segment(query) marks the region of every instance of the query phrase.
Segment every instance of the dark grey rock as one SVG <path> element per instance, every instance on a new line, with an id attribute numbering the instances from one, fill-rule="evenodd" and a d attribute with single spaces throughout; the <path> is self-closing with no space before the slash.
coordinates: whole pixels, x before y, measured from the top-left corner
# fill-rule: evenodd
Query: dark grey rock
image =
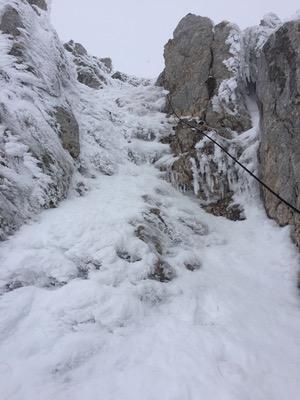
<path id="1" fill-rule="evenodd" d="M 165 69 L 158 79 L 156 84 L 166 88 L 170 93 L 170 99 L 173 107 L 181 115 L 187 115 L 203 119 L 212 127 L 224 132 L 232 130 L 242 132 L 251 128 L 251 121 L 245 101 L 243 80 L 240 73 L 241 63 L 241 55 L 238 49 L 241 39 L 241 31 L 234 25 L 225 21 L 214 27 L 212 21 L 206 18 L 189 14 L 180 21 L 174 33 L 174 37 L 166 44 L 164 53 L 165 61 Z M 167 104 L 167 112 L 170 107 Z"/>
<path id="2" fill-rule="evenodd" d="M 1 18 L 0 29 L 3 33 L 11 35 L 15 38 L 19 36 L 21 32 L 20 33 L 20 29 L 24 29 L 24 25 L 22 21 L 22 19 L 17 10 L 11 6 L 7 6 Z"/>
<path id="3" fill-rule="evenodd" d="M 210 19 L 191 14 L 189 14 L 181 20 L 174 32 L 174 38 L 167 43 L 164 50 L 165 64 L 165 69 L 163 74 L 160 78 L 160 82 L 168 91 L 169 89 L 173 107 L 182 115 L 194 115 L 204 119 L 209 101 L 209 91 L 206 82 L 209 78 L 212 61 L 213 24 Z"/>
<path id="4" fill-rule="evenodd" d="M 103 80 L 98 78 L 100 77 L 99 76 L 89 69 L 88 69 L 83 68 L 78 70 L 78 81 L 83 84 L 93 89 L 99 89 L 103 86 L 102 83 L 104 81 L 104 77 Z"/>
<path id="5" fill-rule="evenodd" d="M 46 0 L 27 0 L 29 4 L 34 5 L 40 8 L 41 9 L 46 10 L 48 9 L 47 2 Z"/>
<path id="6" fill-rule="evenodd" d="M 113 67 L 112 63 L 112 59 L 108 57 L 104 58 L 101 58 L 99 59 L 101 63 L 102 62 L 103 63 L 109 72 L 111 72 Z"/>
<path id="7" fill-rule="evenodd" d="M 116 72 L 112 75 L 113 80 L 114 79 L 119 80 L 123 82 L 126 82 L 127 78 L 126 74 L 124 74 L 119 71 L 118 71 Z"/>
<path id="8" fill-rule="evenodd" d="M 72 40 L 65 44 L 64 45 L 65 49 L 73 55 L 73 60 L 77 68 L 77 78 L 79 82 L 89 87 L 94 89 L 98 89 L 102 88 L 104 83 L 107 83 L 104 75 L 106 71 L 102 70 L 107 66 L 103 67 L 103 62 L 99 59 L 95 57 L 89 55 L 86 49 L 80 43 L 76 43 Z"/>
<path id="9" fill-rule="evenodd" d="M 259 101 L 261 118 L 261 143 L 259 153 L 262 179 L 286 200 L 300 209 L 300 83 L 300 20 L 287 22 L 270 37 L 264 46 L 259 61 L 257 88 L 257 93 Z M 269 216 L 276 219 L 280 225 L 295 224 L 294 240 L 300 245 L 299 218 L 288 208 L 269 192 L 263 189 L 263 197 L 266 209 Z"/>
<path id="10" fill-rule="evenodd" d="M 76 43 L 72 40 L 64 44 L 64 48 L 68 51 L 72 53 L 73 55 L 78 57 L 87 55 L 88 54 L 86 48 L 85 50 L 84 46 L 79 43 Z"/>
<path id="11" fill-rule="evenodd" d="M 62 107 L 58 107 L 55 112 L 55 119 L 57 123 L 59 135 L 63 146 L 70 154 L 73 158 L 77 158 L 80 153 L 80 146 L 79 127 L 76 119 L 72 111 L 66 109 Z"/>

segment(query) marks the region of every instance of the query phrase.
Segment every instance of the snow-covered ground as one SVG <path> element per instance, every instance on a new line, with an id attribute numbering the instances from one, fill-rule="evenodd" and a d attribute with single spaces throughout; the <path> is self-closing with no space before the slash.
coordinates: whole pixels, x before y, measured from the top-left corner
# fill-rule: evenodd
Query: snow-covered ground
<path id="1" fill-rule="evenodd" d="M 168 146 L 159 143 L 159 137 L 171 131 L 171 126 L 160 110 L 164 100 L 164 93 L 160 88 L 116 85 L 97 92 L 83 88 L 77 116 L 84 115 L 79 122 L 82 130 L 94 133 L 82 138 L 82 158 L 87 160 L 87 171 L 94 165 L 94 173 L 81 183 L 79 175 L 74 178 L 74 186 L 81 184 L 89 189 L 83 197 L 73 194 L 57 208 L 45 211 L 0 246 L 0 398 L 4 400 L 201 400 L 298 400 L 300 391 L 300 298 L 296 286 L 299 256 L 290 239 L 288 228 L 280 228 L 267 218 L 259 201 L 256 187 L 244 196 L 246 221 L 234 222 L 204 213 L 195 197 L 178 192 L 164 178 L 165 173 L 152 162 L 170 158 Z M 159 262 L 164 266 L 166 275 L 163 283 L 153 277 L 153 266 Z M 84 114 L 88 99 L 92 93 L 94 108 Z M 254 129 L 244 136 L 256 135 Z"/>

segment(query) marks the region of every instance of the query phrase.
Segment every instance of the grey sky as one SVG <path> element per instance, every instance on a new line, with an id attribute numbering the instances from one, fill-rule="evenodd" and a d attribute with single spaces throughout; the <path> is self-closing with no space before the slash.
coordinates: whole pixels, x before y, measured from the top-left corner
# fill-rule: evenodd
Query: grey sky
<path id="1" fill-rule="evenodd" d="M 113 60 L 114 68 L 122 71 L 140 76 L 151 77 L 157 76 L 163 67 L 163 47 L 167 40 L 172 37 L 172 33 L 180 19 L 189 12 L 204 16 L 208 16 L 216 22 L 226 19 L 236 23 L 243 28 L 257 23 L 263 15 L 271 11 L 283 18 L 291 17 L 300 7 L 299 0 L 251 0 L 246 2 L 241 0 L 108 0 L 52 0 L 52 21 L 62 40 L 73 39 L 82 43 L 91 54 L 102 57 L 110 56 Z"/>

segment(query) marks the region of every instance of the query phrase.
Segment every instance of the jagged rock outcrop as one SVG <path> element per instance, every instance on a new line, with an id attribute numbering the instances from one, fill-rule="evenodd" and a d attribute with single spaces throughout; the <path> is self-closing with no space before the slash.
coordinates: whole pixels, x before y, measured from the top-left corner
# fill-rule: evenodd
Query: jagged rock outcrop
<path id="1" fill-rule="evenodd" d="M 50 1 L 3 0 L 0 4 L 0 36 L 1 44 L 0 55 L 2 62 L 0 72 L 0 240 L 4 240 L 42 209 L 55 207 L 70 193 L 75 196 L 83 195 L 89 188 L 97 173 L 112 175 L 118 171 L 119 166 L 128 156 L 127 141 L 117 122 L 117 116 L 111 112 L 112 104 L 100 91 L 87 88 L 98 89 L 104 85 L 120 87 L 125 84 L 112 79 L 112 61 L 108 58 L 100 59 L 89 55 L 82 45 L 72 41 L 63 46 L 49 20 Z M 125 86 L 145 84 L 145 80 L 131 77 L 126 82 Z M 121 98 L 113 100 L 113 107 L 126 107 Z"/>
<path id="2" fill-rule="evenodd" d="M 170 96 L 172 101 L 173 107 L 183 115 L 199 116 L 204 118 L 209 98 L 209 85 L 205 82 L 209 79 L 212 60 L 212 54 L 211 50 L 213 39 L 213 24 L 210 19 L 189 14 L 181 20 L 174 32 L 174 39 L 169 41 L 166 45 L 164 53 L 165 61 L 165 69 L 160 81 L 166 89 L 170 91 Z"/>
<path id="3" fill-rule="evenodd" d="M 77 78 L 79 82 L 91 88 L 95 89 L 99 89 L 103 87 L 103 84 L 107 83 L 105 76 L 107 72 L 111 72 L 112 68 L 112 61 L 108 58 L 102 59 L 89 55 L 87 51 L 80 43 L 76 43 L 72 40 L 64 45 L 65 49 L 73 55 L 73 60 L 77 67 Z"/>
<path id="4" fill-rule="evenodd" d="M 235 189 L 238 185 L 238 171 L 232 160 L 209 140 L 203 136 L 201 132 L 206 133 L 220 144 L 229 149 L 232 154 L 239 157 L 243 151 L 242 143 L 238 140 L 233 140 L 225 139 L 215 131 L 209 130 L 207 125 L 198 124 L 196 120 L 188 120 L 199 130 L 194 130 L 181 123 L 176 126 L 175 133 L 164 140 L 165 142 L 169 143 L 172 151 L 175 156 L 174 162 L 170 165 L 168 173 L 170 181 L 180 190 L 193 192 L 199 199 L 204 208 L 209 212 L 217 216 L 224 216 L 229 219 L 234 220 L 239 220 L 244 219 L 243 208 L 234 200 Z"/>
<path id="5" fill-rule="evenodd" d="M 242 32 L 234 25 L 225 21 L 214 27 L 209 19 L 190 14 L 183 18 L 174 32 L 174 38 L 165 45 L 165 69 L 156 83 L 162 85 L 169 91 L 169 98 L 178 115 L 189 117 L 189 122 L 196 124 L 201 119 L 202 123 L 200 130 L 215 138 L 235 155 L 240 158 L 247 144 L 236 141 L 232 132 L 240 133 L 249 129 L 251 125 L 246 103 L 247 95 L 256 96 L 260 110 L 261 128 L 259 157 L 261 177 L 272 189 L 296 207 L 300 208 L 300 107 L 300 19 L 282 24 L 276 15 L 271 13 L 265 16 L 258 26 L 249 28 Z M 216 146 L 202 138 L 200 133 L 179 123 L 174 134 L 168 140 L 176 158 L 169 168 L 175 185 L 183 190 L 194 191 L 210 212 L 232 219 L 243 217 L 242 211 L 234 202 L 234 188 L 241 184 L 238 171 L 233 163 L 218 153 Z M 270 193 L 263 189 L 263 199 L 269 216 L 276 219 L 280 225 L 293 224 L 295 241 L 300 245 L 300 219 Z M 171 109 L 167 102 L 167 110 Z"/>
<path id="6" fill-rule="evenodd" d="M 258 66 L 257 91 L 260 106 L 261 122 L 261 141 L 259 153 L 262 179 L 286 200 L 300 209 L 300 72 L 300 20 L 285 23 L 270 37 L 263 47 Z M 299 217 L 292 212 L 275 197 L 264 189 L 263 196 L 268 215 L 277 220 L 280 225 L 296 224 L 294 236 L 296 241 L 300 246 L 300 224 Z"/>
<path id="7" fill-rule="evenodd" d="M 197 117 L 206 121 L 211 127 L 226 131 L 234 130 L 241 133 L 251 127 L 250 117 L 246 107 L 242 89 L 242 83 L 240 71 L 241 63 L 241 53 L 239 48 L 241 44 L 241 34 L 239 29 L 234 25 L 227 22 L 223 22 L 215 27 L 210 19 L 189 14 L 180 21 L 174 32 L 174 38 L 166 44 L 164 53 L 165 61 L 165 69 L 157 82 L 170 91 L 170 100 L 175 110 L 181 115 Z"/>
<path id="8" fill-rule="evenodd" d="M 241 50 L 242 42 L 242 34 L 238 27 L 226 21 L 214 26 L 211 19 L 189 14 L 180 21 L 174 32 L 174 38 L 167 43 L 164 54 L 165 58 L 165 69 L 159 78 L 157 83 L 165 87 L 169 92 L 169 98 L 173 107 L 179 115 L 197 118 L 206 123 L 201 129 L 215 137 L 234 153 L 242 154 L 242 149 L 237 149 L 231 142 L 233 132 L 241 133 L 251 128 L 251 120 L 247 107 L 242 72 L 243 59 Z M 202 135 L 183 125 L 179 124 L 176 128 L 175 135 L 170 137 L 171 147 L 176 158 L 171 167 L 171 173 L 174 183 L 185 190 L 193 190 L 211 213 L 234 219 L 243 218 L 242 209 L 233 201 L 234 193 L 232 187 L 237 178 L 236 168 L 226 155 L 221 155 L 218 148 L 214 144 L 205 142 Z M 184 143 L 183 148 L 175 148 L 173 144 Z M 167 103 L 167 110 L 171 111 L 171 106 Z"/>

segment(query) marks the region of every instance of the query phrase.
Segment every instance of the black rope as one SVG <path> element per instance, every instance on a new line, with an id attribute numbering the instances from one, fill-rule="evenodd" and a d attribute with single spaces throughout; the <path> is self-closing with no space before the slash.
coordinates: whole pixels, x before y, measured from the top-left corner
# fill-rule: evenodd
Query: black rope
<path id="1" fill-rule="evenodd" d="M 220 144 L 215 140 L 204 132 L 179 116 L 174 109 L 172 104 L 170 98 L 168 98 L 168 101 L 173 115 L 182 123 L 191 128 L 196 130 L 201 133 L 201 134 L 207 138 L 217 146 L 224 152 L 237 164 L 243 169 L 262 186 L 275 196 L 278 199 L 296 213 L 300 215 L 300 210 L 298 209 L 294 206 L 284 199 L 253 173 L 227 150 Z"/>

